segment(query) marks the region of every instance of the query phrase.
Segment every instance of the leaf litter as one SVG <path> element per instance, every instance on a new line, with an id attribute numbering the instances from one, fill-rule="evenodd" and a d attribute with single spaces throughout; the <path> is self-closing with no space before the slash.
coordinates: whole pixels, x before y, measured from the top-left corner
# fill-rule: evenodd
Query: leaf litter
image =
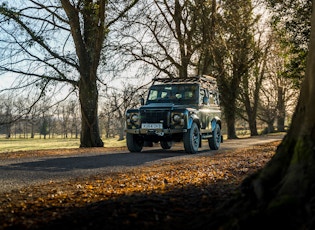
<path id="1" fill-rule="evenodd" d="M 128 229 L 132 228 L 145 229 L 191 229 L 189 223 L 203 215 L 207 216 L 217 207 L 235 193 L 237 188 L 244 178 L 262 168 L 273 156 L 280 141 L 270 143 L 207 156 L 196 155 L 191 158 L 136 167 L 123 172 L 104 174 L 64 181 L 52 181 L 47 184 L 33 186 L 7 193 L 0 194 L 0 229 L 102 229 Z"/>

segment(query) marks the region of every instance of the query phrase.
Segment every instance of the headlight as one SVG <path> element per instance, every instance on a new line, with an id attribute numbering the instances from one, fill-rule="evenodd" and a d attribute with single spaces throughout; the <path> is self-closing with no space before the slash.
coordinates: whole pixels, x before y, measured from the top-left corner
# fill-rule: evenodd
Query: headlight
<path id="1" fill-rule="evenodd" d="M 178 114 L 175 114 L 173 117 L 173 121 L 177 123 L 180 122 L 181 118 L 182 117 Z"/>
<path id="2" fill-rule="evenodd" d="M 184 113 L 179 112 L 176 112 L 172 113 L 172 124 L 176 126 L 183 126 L 184 124 L 184 117 L 185 117 Z"/>
<path id="3" fill-rule="evenodd" d="M 133 114 L 131 117 L 131 121 L 134 122 L 138 122 L 139 119 L 139 115 L 137 114 Z"/>
<path id="4" fill-rule="evenodd" d="M 127 112 L 126 115 L 126 119 L 127 127 L 131 128 L 131 127 L 135 126 L 139 126 L 140 124 L 139 125 L 140 121 L 140 114 L 136 112 Z"/>

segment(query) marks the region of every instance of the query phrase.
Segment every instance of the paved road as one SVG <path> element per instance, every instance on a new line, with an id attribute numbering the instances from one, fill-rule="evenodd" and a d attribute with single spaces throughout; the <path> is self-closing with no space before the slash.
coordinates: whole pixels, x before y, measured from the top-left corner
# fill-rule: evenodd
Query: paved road
<path id="1" fill-rule="evenodd" d="M 2 160 L 0 163 L 0 192 L 7 192 L 34 184 L 47 183 L 51 181 L 64 180 L 109 172 L 117 172 L 126 170 L 135 167 L 147 164 L 157 163 L 165 161 L 171 161 L 203 155 L 210 155 L 217 154 L 224 151 L 251 146 L 252 145 L 266 143 L 282 139 L 284 137 L 279 135 L 275 136 L 267 136 L 234 140 L 227 140 L 222 143 L 219 151 L 210 151 L 206 141 L 198 154 L 191 155 L 184 152 L 181 143 L 170 150 L 162 150 L 159 148 L 144 148 L 141 153 L 118 152 L 110 153 L 106 152 L 102 153 L 88 154 L 82 154 L 67 156 L 55 156 L 31 158 L 26 158 Z"/>

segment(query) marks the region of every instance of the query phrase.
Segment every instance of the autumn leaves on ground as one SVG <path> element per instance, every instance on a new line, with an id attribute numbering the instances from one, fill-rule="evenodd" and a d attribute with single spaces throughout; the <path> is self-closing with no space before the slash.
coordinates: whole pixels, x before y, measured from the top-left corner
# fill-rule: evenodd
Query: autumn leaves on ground
<path id="1" fill-rule="evenodd" d="M 192 158 L 165 163 L 156 163 L 149 166 L 137 167 L 124 172 L 101 175 L 62 182 L 53 182 L 39 186 L 35 186 L 18 191 L 0 194 L 0 229 L 131 229 L 198 229 L 205 226 L 215 208 L 230 197 L 246 176 L 262 168 L 274 154 L 280 141 L 233 151 L 228 151 L 218 154 L 203 156 L 196 155 Z"/>

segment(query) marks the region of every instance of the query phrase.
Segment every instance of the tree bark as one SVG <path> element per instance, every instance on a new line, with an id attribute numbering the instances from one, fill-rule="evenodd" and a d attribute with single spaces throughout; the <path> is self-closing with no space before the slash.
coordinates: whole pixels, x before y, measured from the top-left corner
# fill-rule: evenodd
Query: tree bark
<path id="1" fill-rule="evenodd" d="M 247 116 L 247 120 L 249 125 L 250 133 L 251 136 L 256 136 L 258 135 L 257 128 L 257 121 L 256 123 L 257 115 L 257 111 L 259 98 L 258 94 L 260 89 L 261 83 L 256 82 L 254 92 L 253 102 L 251 102 L 249 90 L 249 78 L 248 74 L 246 74 L 243 79 L 243 93 L 242 91 L 241 96 L 243 99 L 243 103 L 244 103 Z"/>
<path id="2" fill-rule="evenodd" d="M 306 72 L 306 76 L 303 83 L 299 99 L 289 131 L 279 146 L 275 155 L 261 171 L 254 174 L 244 180 L 238 194 L 231 200 L 223 205 L 213 217 L 208 227 L 210 229 L 314 229 L 315 227 L 315 105 L 315 4 L 313 4 L 311 43 L 309 47 L 309 57 Z"/>
<path id="3" fill-rule="evenodd" d="M 81 106 L 81 121 L 82 119 L 81 126 L 80 147 L 103 147 L 104 144 L 100 137 L 99 125 L 98 120 L 98 92 L 96 82 L 86 81 L 84 82 L 82 79 L 79 92 L 79 98 Z"/>
<path id="4" fill-rule="evenodd" d="M 235 139 L 237 138 L 235 126 L 235 109 L 230 109 L 229 111 L 226 105 L 224 108 L 225 113 L 224 117 L 225 116 L 227 127 L 227 138 L 230 139 Z"/>
<path id="5" fill-rule="evenodd" d="M 237 75 L 233 75 L 233 79 L 230 81 L 225 77 L 223 76 L 218 78 L 218 84 L 221 95 L 221 105 L 222 105 L 227 126 L 227 138 L 230 139 L 235 139 L 237 138 L 235 125 L 236 117 L 236 101 L 239 94 L 239 88 L 241 77 Z"/>

